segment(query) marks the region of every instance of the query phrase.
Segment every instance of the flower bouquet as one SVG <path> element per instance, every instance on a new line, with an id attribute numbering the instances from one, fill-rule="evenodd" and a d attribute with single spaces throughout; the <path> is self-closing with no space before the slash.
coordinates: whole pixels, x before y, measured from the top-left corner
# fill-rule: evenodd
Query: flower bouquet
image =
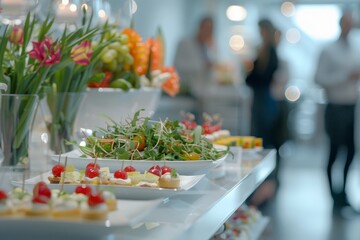
<path id="1" fill-rule="evenodd" d="M 46 107 L 51 117 L 47 119 L 47 127 L 50 134 L 50 149 L 57 154 L 72 150 L 72 145 L 68 145 L 65 141 L 71 141 L 74 133 L 74 125 L 78 110 L 84 97 L 88 82 L 98 82 L 104 77 L 104 73 L 95 73 L 95 68 L 99 62 L 100 54 L 103 48 L 115 41 L 117 37 L 112 37 L 105 39 L 104 34 L 109 26 L 108 25 L 92 27 L 92 15 L 88 20 L 85 10 L 82 24 L 75 32 L 69 32 L 65 29 L 61 37 L 57 41 L 60 61 L 58 71 L 51 75 L 46 83 L 46 88 L 47 96 Z M 37 58 L 41 58 L 44 50 L 41 45 L 46 45 L 46 42 L 37 43 L 37 47 L 39 45 Z M 97 40 L 97 45 L 92 45 L 93 40 Z"/>
<path id="2" fill-rule="evenodd" d="M 3 87 L 3 91 L 0 90 L 0 148 L 4 157 L 2 164 L 4 166 L 16 166 L 14 165 L 28 166 L 28 152 L 31 129 L 34 117 L 38 104 L 38 97 L 45 79 L 55 71 L 54 64 L 58 62 L 58 59 L 50 54 L 53 50 L 56 50 L 56 44 L 48 43 L 41 59 L 34 58 L 36 51 L 36 45 L 31 46 L 31 40 L 36 40 L 39 42 L 45 41 L 53 22 L 49 17 L 41 24 L 33 17 L 29 13 L 24 24 L 24 28 L 18 27 L 1 26 L 1 31 L 3 34 L 0 38 L 0 83 Z"/>

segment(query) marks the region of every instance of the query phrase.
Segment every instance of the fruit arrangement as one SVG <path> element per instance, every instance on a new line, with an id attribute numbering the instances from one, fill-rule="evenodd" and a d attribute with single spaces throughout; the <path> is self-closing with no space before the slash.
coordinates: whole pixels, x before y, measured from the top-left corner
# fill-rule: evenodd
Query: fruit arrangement
<path id="1" fill-rule="evenodd" d="M 82 184 L 105 185 L 130 186 L 142 187 L 165 188 L 175 189 L 180 187 L 180 177 L 175 169 L 165 165 L 161 167 L 158 165 L 154 165 L 143 173 L 138 172 L 134 167 L 130 166 L 116 170 L 111 174 L 108 167 L 100 167 L 100 165 L 94 162 L 95 163 L 89 163 L 84 170 L 78 171 L 72 166 L 65 167 L 65 166 L 58 164 L 52 167 L 52 174 L 47 177 L 51 184 Z M 62 171 L 59 173 L 59 166 L 61 166 Z"/>
<path id="2" fill-rule="evenodd" d="M 106 219 L 108 213 L 117 209 L 117 202 L 114 194 L 108 191 L 93 191 L 88 185 L 78 185 L 73 193 L 69 193 L 58 190 L 51 190 L 45 182 L 41 181 L 34 186 L 32 193 L 29 193 L 20 188 L 16 188 L 11 191 L 12 192 L 6 193 L 0 189 L 0 217 L 42 217 L 58 219 L 75 220 L 80 220 L 84 219 L 91 220 L 101 220 Z"/>
<path id="3" fill-rule="evenodd" d="M 125 69 L 125 66 L 129 66 L 133 64 L 134 60 L 130 52 L 129 46 L 129 39 L 127 35 L 118 31 L 114 29 L 109 28 L 109 31 L 104 34 L 103 38 L 107 41 L 111 39 L 113 42 L 103 49 L 100 54 L 100 61 L 96 69 L 100 72 L 104 72 L 104 78 L 99 82 L 89 82 L 87 86 L 92 88 L 107 87 L 112 87 L 121 88 L 125 90 L 132 88 L 140 88 L 138 75 L 130 73 L 129 69 Z M 99 43 L 95 41 L 91 44 L 94 49 Z"/>
<path id="4" fill-rule="evenodd" d="M 179 78 L 174 67 L 164 67 L 164 41 L 163 36 L 160 30 L 155 38 L 149 38 L 144 42 L 142 38 L 133 28 L 126 28 L 121 31 L 113 28 L 104 35 L 105 40 L 110 39 L 118 39 L 102 50 L 101 55 L 101 62 L 97 68 L 101 72 L 105 72 L 105 77 L 99 82 L 90 82 L 87 87 L 96 88 L 102 88 L 106 87 L 117 88 L 127 91 L 132 88 L 151 87 L 162 88 L 165 92 L 171 96 L 175 96 L 179 90 Z M 96 41 L 92 46 L 96 46 Z"/>
<path id="5" fill-rule="evenodd" d="M 230 151 L 226 150 L 217 150 L 205 137 L 202 133 L 203 132 L 201 126 L 198 126 L 194 129 L 186 129 L 183 124 L 176 121 L 167 120 L 163 121 L 154 121 L 147 118 L 139 118 L 140 111 L 137 111 L 133 118 L 122 124 L 112 121 L 108 124 L 106 128 L 100 128 L 89 136 L 85 135 L 85 140 L 86 146 L 78 146 L 80 150 L 84 153 L 83 157 L 89 156 L 93 158 L 133 160 L 145 160 L 170 161 L 179 160 L 183 161 L 192 160 L 216 160 L 222 157 Z"/>

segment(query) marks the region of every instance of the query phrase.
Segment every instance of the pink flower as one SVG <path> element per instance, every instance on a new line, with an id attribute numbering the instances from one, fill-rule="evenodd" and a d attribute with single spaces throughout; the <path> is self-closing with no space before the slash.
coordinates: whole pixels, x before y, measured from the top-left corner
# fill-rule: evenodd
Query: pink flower
<path id="1" fill-rule="evenodd" d="M 12 43 L 18 45 L 22 45 L 23 41 L 24 32 L 22 28 L 20 27 L 15 26 L 12 30 L 11 34 L 10 32 L 9 41 Z"/>
<path id="2" fill-rule="evenodd" d="M 86 40 L 84 40 L 81 44 L 76 46 L 72 48 L 71 53 L 71 57 L 75 63 L 81 65 L 85 66 L 90 64 L 90 60 L 92 55 L 91 46 L 91 45 L 90 41 Z"/>
<path id="3" fill-rule="evenodd" d="M 34 49 L 29 52 L 30 57 L 37 60 L 47 66 L 55 64 L 59 62 L 61 57 L 60 52 L 60 47 L 58 44 L 54 45 L 52 41 L 49 37 L 45 37 L 44 41 L 39 42 L 33 41 L 33 48 Z"/>

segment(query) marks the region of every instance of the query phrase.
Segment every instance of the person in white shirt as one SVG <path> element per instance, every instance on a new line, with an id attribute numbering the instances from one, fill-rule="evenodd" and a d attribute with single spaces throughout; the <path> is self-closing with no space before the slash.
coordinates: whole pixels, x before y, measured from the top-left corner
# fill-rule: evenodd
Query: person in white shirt
<path id="1" fill-rule="evenodd" d="M 348 11 L 344 13 L 339 22 L 341 30 L 338 40 L 325 47 L 320 54 L 317 70 L 315 76 L 315 82 L 325 89 L 327 97 L 327 104 L 325 112 L 325 129 L 329 138 L 330 146 L 330 150 L 327 168 L 327 173 L 331 195 L 334 202 L 334 210 L 342 209 L 344 207 L 351 207 L 348 201 L 346 193 L 346 185 L 349 168 L 353 160 L 355 154 L 354 131 L 355 105 L 358 98 L 358 81 L 360 77 L 360 55 L 357 51 L 357 48 L 351 45 L 348 37 L 353 25 L 352 13 Z M 344 168 L 342 185 L 340 191 L 333 188 L 339 184 L 333 182 L 337 179 L 332 176 L 333 169 L 340 147 L 344 146 L 347 150 L 347 154 Z"/>
<path id="2" fill-rule="evenodd" d="M 214 22 L 211 16 L 205 16 L 200 21 L 197 31 L 195 35 L 181 40 L 178 45 L 175 57 L 174 64 L 182 81 L 182 92 L 188 94 L 189 94 L 199 100 L 206 94 L 206 88 L 211 81 L 212 70 L 215 64 L 215 47 L 213 34 Z"/>

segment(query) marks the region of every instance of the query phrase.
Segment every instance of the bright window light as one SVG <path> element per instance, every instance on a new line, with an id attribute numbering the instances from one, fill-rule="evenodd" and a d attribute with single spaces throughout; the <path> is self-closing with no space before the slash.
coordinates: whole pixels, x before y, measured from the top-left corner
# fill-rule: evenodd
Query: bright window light
<path id="1" fill-rule="evenodd" d="M 71 12 L 76 12 L 77 11 L 77 7 L 76 4 L 71 4 L 69 8 Z"/>
<path id="2" fill-rule="evenodd" d="M 235 35 L 231 36 L 231 37 L 229 41 L 229 45 L 232 50 L 236 51 L 240 51 L 244 47 L 245 43 L 243 37 L 240 35 Z"/>
<path id="3" fill-rule="evenodd" d="M 106 12 L 102 9 L 101 8 L 98 12 L 98 16 L 101 18 L 105 18 L 106 16 Z"/>
<path id="4" fill-rule="evenodd" d="M 294 17 L 296 23 L 299 29 L 300 29 L 307 35 L 315 40 L 330 40 L 334 39 L 338 36 L 340 29 L 338 24 L 341 14 L 341 10 L 335 5 L 316 5 L 302 6 L 298 5 L 296 9 L 296 13 Z"/>
<path id="5" fill-rule="evenodd" d="M 229 20 L 234 21 L 241 21 L 245 19 L 247 15 L 247 12 L 245 8 L 241 6 L 236 5 L 232 5 L 227 8 L 226 14 Z"/>
<path id="6" fill-rule="evenodd" d="M 284 16 L 289 17 L 293 16 L 295 12 L 295 5 L 291 2 L 283 2 L 281 6 L 281 12 Z"/>
<path id="7" fill-rule="evenodd" d="M 300 97 L 301 96 L 301 92 L 299 88 L 296 86 L 289 86 L 285 91 L 285 95 L 287 100 L 293 102 L 297 101 Z"/>

